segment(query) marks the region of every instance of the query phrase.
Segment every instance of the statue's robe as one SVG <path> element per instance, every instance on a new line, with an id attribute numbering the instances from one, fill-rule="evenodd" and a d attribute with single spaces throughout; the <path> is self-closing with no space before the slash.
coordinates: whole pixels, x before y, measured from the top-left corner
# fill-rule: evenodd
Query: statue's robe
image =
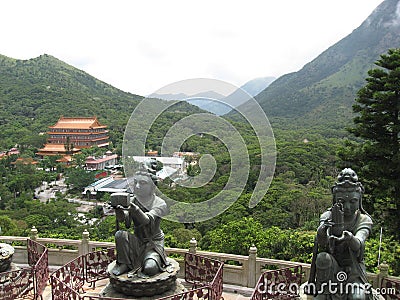
<path id="1" fill-rule="evenodd" d="M 336 243 L 333 254 L 331 253 L 328 241 L 328 239 L 323 239 L 317 238 L 320 250 L 332 258 L 332 265 L 329 269 L 323 270 L 325 266 L 317 266 L 317 286 L 324 282 L 330 281 L 338 284 L 342 283 L 344 286 L 346 283 L 353 284 L 358 284 L 362 287 L 368 283 L 364 261 L 364 257 L 365 241 L 356 234 L 362 230 L 367 230 L 370 235 L 373 223 L 369 215 L 361 213 L 359 210 L 354 221 L 352 224 L 344 223 L 344 230 L 351 232 L 360 241 L 361 245 L 359 250 L 355 251 L 351 249 L 346 241 Z M 329 209 L 320 216 L 320 224 L 332 219 L 332 213 Z M 343 299 L 352 298 L 354 295 L 341 295 L 337 294 L 324 298 L 333 299 Z M 348 279 L 341 283 L 336 276 L 338 272 L 346 272 Z M 324 297 L 317 297 L 319 299 L 323 299 Z M 366 293 L 366 298 L 369 298 Z"/>
<path id="2" fill-rule="evenodd" d="M 168 210 L 167 206 L 164 200 L 156 196 L 153 196 L 149 203 L 142 204 L 135 198 L 133 202 L 135 204 L 147 215 L 150 221 L 148 224 L 141 224 L 134 218 L 134 214 L 131 212 L 125 212 L 125 223 L 127 228 L 129 228 L 133 222 L 134 229 L 134 233 L 120 230 L 116 233 L 115 238 L 117 253 L 117 263 L 128 265 L 131 273 L 134 273 L 140 270 L 147 259 L 153 259 L 158 265 L 160 272 L 165 270 L 167 263 L 166 255 L 164 249 L 164 234 L 160 227 L 161 217 L 167 214 Z"/>

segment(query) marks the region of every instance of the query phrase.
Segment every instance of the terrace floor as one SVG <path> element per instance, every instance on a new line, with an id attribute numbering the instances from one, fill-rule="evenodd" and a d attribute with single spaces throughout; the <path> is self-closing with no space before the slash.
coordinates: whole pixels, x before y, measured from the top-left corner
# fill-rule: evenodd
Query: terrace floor
<path id="1" fill-rule="evenodd" d="M 224 300 L 243 300 L 250 299 L 251 294 L 253 289 L 229 285 L 224 285 L 224 291 L 222 295 Z M 97 282 L 94 288 L 90 286 L 86 285 L 84 286 L 84 290 L 87 295 L 98 296 L 101 291 L 106 287 L 108 283 L 108 279 L 104 279 Z M 43 300 L 51 300 L 52 298 L 51 292 L 51 288 L 50 284 L 48 284 L 43 294 Z M 28 296 L 22 299 L 26 300 L 33 298 Z M 183 279 L 177 279 L 181 281 Z"/>

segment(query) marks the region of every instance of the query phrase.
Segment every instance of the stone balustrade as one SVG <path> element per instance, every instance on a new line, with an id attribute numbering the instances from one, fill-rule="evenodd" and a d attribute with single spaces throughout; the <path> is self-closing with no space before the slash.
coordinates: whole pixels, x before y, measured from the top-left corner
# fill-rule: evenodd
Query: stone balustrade
<path id="1" fill-rule="evenodd" d="M 221 261 L 225 263 L 223 275 L 224 283 L 231 285 L 253 288 L 261 274 L 267 269 L 292 267 L 300 264 L 305 274 L 303 277 L 307 281 L 310 269 L 310 264 L 257 257 L 257 248 L 253 245 L 249 250 L 249 256 L 203 251 L 198 251 L 196 239 L 191 239 L 189 249 L 169 248 L 165 248 L 167 255 L 174 255 L 175 259 L 179 262 L 182 270 L 184 270 L 184 256 L 186 252 L 194 253 Z M 85 229 L 80 240 L 44 238 L 38 236 L 37 229 L 32 227 L 30 238 L 48 247 L 48 257 L 50 266 L 62 266 L 81 255 L 101 249 L 115 247 L 115 243 L 111 242 L 102 242 L 90 240 L 89 233 Z M 0 241 L 9 243 L 14 245 L 15 251 L 13 261 L 18 264 L 26 264 L 28 259 L 27 256 L 26 246 L 18 246 L 26 243 L 27 237 L 4 236 L 0 236 Z M 379 274 L 368 273 L 368 279 L 375 288 L 380 287 L 383 278 L 391 280 L 400 281 L 400 278 L 388 275 L 388 266 L 382 263 Z M 177 275 L 183 277 L 182 271 Z"/>

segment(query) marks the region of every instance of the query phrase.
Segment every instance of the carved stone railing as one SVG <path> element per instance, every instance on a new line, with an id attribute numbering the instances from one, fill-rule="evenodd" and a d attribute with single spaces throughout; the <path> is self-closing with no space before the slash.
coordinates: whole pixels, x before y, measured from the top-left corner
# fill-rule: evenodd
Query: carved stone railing
<path id="1" fill-rule="evenodd" d="M 46 247 L 30 239 L 26 240 L 25 241 L 27 245 L 26 249 L 29 267 L 21 268 L 15 267 L 15 269 L 8 272 L 0 273 L 0 299 L 5 300 L 12 300 L 19 299 L 27 295 L 34 299 L 42 298 L 42 295 L 47 284 L 49 274 L 48 263 L 48 251 Z"/>
<path id="2" fill-rule="evenodd" d="M 265 271 L 260 277 L 258 281 L 251 297 L 251 300 L 258 300 L 278 298 L 279 299 L 291 299 L 299 297 L 300 293 L 300 286 L 302 281 L 303 273 L 301 266 L 293 266 L 295 267 L 281 268 L 283 269 Z"/>
<path id="3" fill-rule="evenodd" d="M 165 248 L 167 255 L 181 256 L 183 259 L 175 259 L 180 263 L 181 271 L 177 276 L 184 279 L 184 262 L 183 258 L 187 252 L 196 253 L 206 257 L 225 262 L 223 275 L 224 277 L 224 283 L 232 285 L 245 287 L 254 288 L 259 277 L 267 269 L 274 269 L 292 267 L 300 264 L 305 275 L 303 277 L 305 281 L 309 276 L 310 264 L 257 257 L 257 248 L 253 246 L 249 250 L 249 255 L 239 255 L 201 251 L 197 251 L 197 242 L 193 239 L 190 243 L 190 249 L 169 248 Z M 95 252 L 100 249 L 105 249 L 115 247 L 115 243 L 111 242 L 103 242 L 93 241 L 89 239 L 89 234 L 86 230 L 82 236 L 81 240 L 58 239 L 42 238 L 37 236 L 37 231 L 33 230 L 31 237 L 40 243 L 48 246 L 49 265 L 54 266 L 62 266 L 81 255 L 87 254 L 91 252 Z M 388 266 L 381 268 L 379 273 L 367 273 L 368 280 L 372 284 L 374 288 L 379 288 L 382 282 L 382 279 L 388 276 Z M 13 259 L 16 263 L 26 264 L 26 247 L 14 246 L 15 252 Z M 26 243 L 26 237 L 0 236 L 0 241 L 12 243 L 16 242 L 21 243 Z M 50 245 L 54 247 L 50 249 Z"/>

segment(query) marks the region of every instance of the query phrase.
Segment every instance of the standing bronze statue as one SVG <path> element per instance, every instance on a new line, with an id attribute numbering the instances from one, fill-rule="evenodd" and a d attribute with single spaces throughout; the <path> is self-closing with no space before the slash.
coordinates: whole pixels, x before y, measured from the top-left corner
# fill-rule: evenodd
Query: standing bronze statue
<path id="1" fill-rule="evenodd" d="M 364 254 L 365 242 L 370 234 L 372 229 L 372 222 L 371 218 L 362 206 L 362 198 L 364 191 L 362 184 L 358 181 L 358 177 L 354 171 L 349 168 L 345 168 L 340 173 L 335 184 L 332 188 L 333 202 L 332 207 L 321 215 L 320 220 L 320 224 L 317 230 L 316 241 L 311 269 L 308 289 L 314 288 L 312 292 L 316 299 L 366 299 L 372 296 L 371 289 L 366 277 L 366 273 L 364 261 Z"/>
<path id="2" fill-rule="evenodd" d="M 133 226 L 133 233 L 127 230 L 116 230 L 115 239 L 117 254 L 117 258 L 115 266 L 112 270 L 112 274 L 118 276 L 129 272 L 127 277 L 136 275 L 143 278 L 151 277 L 164 271 L 168 265 L 166 255 L 164 249 L 164 234 L 160 227 L 161 217 L 167 214 L 168 209 L 165 201 L 155 195 L 155 187 L 156 181 L 154 164 L 150 163 L 144 163 L 139 171 L 135 173 L 133 184 L 133 198 L 126 194 L 113 194 L 111 199 L 112 205 L 115 209 L 117 224 L 117 229 L 120 222 L 124 223 L 127 229 Z"/>

